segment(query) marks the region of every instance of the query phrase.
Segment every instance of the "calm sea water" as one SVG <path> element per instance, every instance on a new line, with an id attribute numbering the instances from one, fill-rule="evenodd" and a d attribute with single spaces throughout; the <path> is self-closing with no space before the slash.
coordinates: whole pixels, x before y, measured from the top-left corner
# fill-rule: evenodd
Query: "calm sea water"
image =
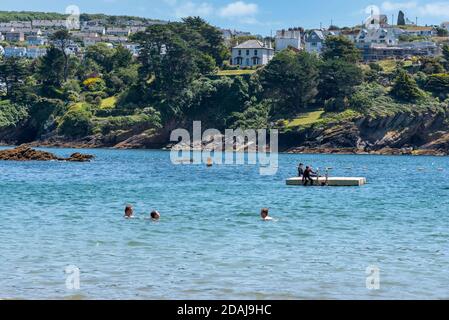
<path id="1" fill-rule="evenodd" d="M 98 157 L 91 163 L 26 162 L 0 162 L 0 222 L 0 298 L 53 299 L 386 299 L 449 299 L 449 157 L 427 157 L 357 156 L 335 155 L 280 155 L 279 172 L 274 176 L 260 176 L 256 166 L 216 166 L 207 170 L 204 165 L 171 165 L 169 152 L 155 151 L 81 150 Z M 333 176 L 366 176 L 369 184 L 361 188 L 287 187 L 284 179 L 295 175 L 298 161 L 321 167 L 333 167 Z M 72 264 L 80 269 L 80 291 L 67 290 L 65 268 Z M 366 288 L 367 266 L 377 266 L 380 270 L 380 290 L 372 291 Z M 277 222 L 261 223 L 259 216 L 260 207 L 269 207 Z M 133 220 L 123 220 L 123 210 L 127 202 L 133 204 L 138 218 Z M 162 219 L 158 224 L 145 219 L 154 208 L 162 213 Z M 66 156 L 75 150 L 56 149 L 50 151 Z"/>

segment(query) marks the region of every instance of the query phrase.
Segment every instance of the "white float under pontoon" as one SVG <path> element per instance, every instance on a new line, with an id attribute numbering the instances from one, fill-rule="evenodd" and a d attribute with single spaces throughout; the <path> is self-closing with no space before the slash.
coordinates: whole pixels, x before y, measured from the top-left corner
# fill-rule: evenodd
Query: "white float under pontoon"
<path id="1" fill-rule="evenodd" d="M 324 185 L 329 186 L 364 186 L 367 182 L 366 178 L 360 177 L 328 177 L 330 178 L 323 177 L 318 178 L 313 178 L 313 186 L 320 186 Z M 304 183 L 301 177 L 291 178 L 286 181 L 287 185 L 292 186 L 303 186 Z M 310 183 L 307 184 L 310 185 Z"/>

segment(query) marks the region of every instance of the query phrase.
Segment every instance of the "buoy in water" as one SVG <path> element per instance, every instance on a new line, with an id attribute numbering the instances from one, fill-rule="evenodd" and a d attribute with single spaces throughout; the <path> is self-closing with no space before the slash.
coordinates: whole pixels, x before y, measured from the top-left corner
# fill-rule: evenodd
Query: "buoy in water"
<path id="1" fill-rule="evenodd" d="M 213 162 L 212 158 L 208 158 L 207 163 L 207 167 L 212 167 L 213 166 Z"/>

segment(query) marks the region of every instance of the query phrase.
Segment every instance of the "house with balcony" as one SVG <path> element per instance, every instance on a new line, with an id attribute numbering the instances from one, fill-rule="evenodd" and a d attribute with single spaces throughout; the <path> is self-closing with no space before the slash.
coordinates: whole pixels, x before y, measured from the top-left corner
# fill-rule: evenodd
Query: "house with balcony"
<path id="1" fill-rule="evenodd" d="M 270 44 L 266 44 L 258 40 L 249 40 L 232 48 L 232 58 L 231 64 L 242 67 L 251 67 L 260 66 L 268 64 L 270 60 L 274 57 L 274 50 Z"/>
<path id="2" fill-rule="evenodd" d="M 378 29 L 362 29 L 356 38 L 356 44 L 358 48 L 368 47 L 373 44 L 390 45 L 396 45 L 399 41 L 398 34 L 394 28 L 382 28 Z"/>

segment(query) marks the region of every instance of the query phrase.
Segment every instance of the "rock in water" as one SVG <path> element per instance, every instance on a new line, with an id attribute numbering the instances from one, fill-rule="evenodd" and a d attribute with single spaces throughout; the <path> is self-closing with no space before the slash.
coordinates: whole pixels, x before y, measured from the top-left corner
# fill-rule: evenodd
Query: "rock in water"
<path id="1" fill-rule="evenodd" d="M 0 151 L 0 160 L 13 161 L 59 161 L 82 162 L 87 162 L 94 158 L 94 156 L 77 153 L 72 154 L 69 158 L 61 158 L 51 153 L 43 151 L 39 151 L 31 148 L 25 145 L 21 145 L 21 146 L 11 149 Z"/>

